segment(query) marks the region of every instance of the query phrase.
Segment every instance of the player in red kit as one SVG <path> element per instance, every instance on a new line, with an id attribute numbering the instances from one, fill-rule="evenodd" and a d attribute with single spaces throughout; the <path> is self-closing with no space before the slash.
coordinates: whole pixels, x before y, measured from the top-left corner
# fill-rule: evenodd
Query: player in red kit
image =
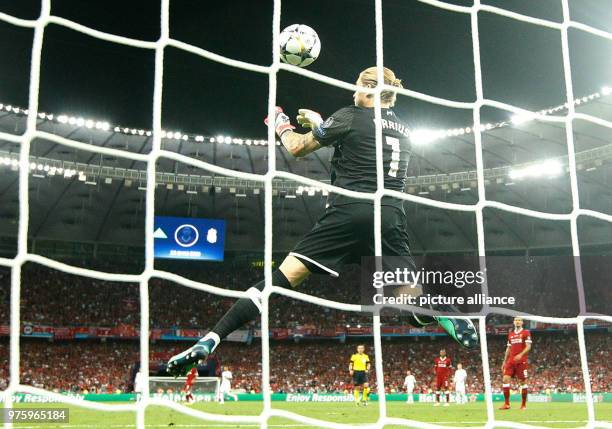
<path id="1" fill-rule="evenodd" d="M 446 399 L 445 406 L 449 406 L 449 399 L 450 395 L 449 388 L 449 381 L 452 365 L 451 359 L 446 354 L 445 349 L 441 349 L 439 357 L 435 358 L 434 373 L 436 377 L 435 381 L 436 401 L 434 406 L 440 406 L 440 399 L 441 391 L 444 390 Z"/>
<path id="2" fill-rule="evenodd" d="M 198 374 L 197 369 L 196 367 L 193 367 L 189 372 L 186 377 L 186 381 L 182 391 L 186 393 L 185 400 L 190 403 L 194 401 L 194 399 L 191 391 L 193 384 L 194 383 L 196 379 Z"/>
<path id="3" fill-rule="evenodd" d="M 503 389 L 505 404 L 499 409 L 504 410 L 510 409 L 510 382 L 513 377 L 521 381 L 521 387 L 522 403 L 521 408 L 523 411 L 526 407 L 527 393 L 528 393 L 526 381 L 528 375 L 527 371 L 528 363 L 528 354 L 531 349 L 532 340 L 530 332 L 523 328 L 523 319 L 520 317 L 514 317 L 514 329 L 508 335 L 508 341 L 504 359 L 504 364 L 502 365 L 503 381 Z"/>

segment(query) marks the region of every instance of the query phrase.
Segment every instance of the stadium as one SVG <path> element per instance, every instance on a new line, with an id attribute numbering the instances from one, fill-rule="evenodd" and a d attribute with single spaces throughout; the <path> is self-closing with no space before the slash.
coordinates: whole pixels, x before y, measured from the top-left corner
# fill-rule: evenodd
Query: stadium
<path id="1" fill-rule="evenodd" d="M 150 2 L 32 0 L 2 2 L 0 11 L 0 107 L 0 391 L 5 427 L 104 428 L 328 427 L 333 428 L 539 427 L 612 428 L 612 288 L 612 54 L 612 7 L 607 0 L 517 2 L 494 0 L 318 0 L 307 7 L 291 1 L 202 3 L 192 0 Z M 423 296 L 451 297 L 460 306 L 415 308 L 407 297 L 397 307 L 372 305 L 371 263 L 395 264 L 385 229 L 391 199 L 399 201 L 400 224 L 417 271 L 453 274 L 451 284 L 423 284 Z M 353 104 L 371 113 L 372 157 L 360 157 L 357 164 L 375 166 L 355 179 L 370 178 L 374 188 L 358 189 L 340 183 L 350 138 L 322 144 L 342 117 L 337 109 Z M 356 229 L 335 241 L 334 259 L 318 259 L 325 244 L 297 247 L 341 205 L 354 214 L 366 203 L 371 211 L 367 234 Z M 289 62 L 288 26 L 306 24 L 321 44 L 299 68 Z M 184 358 L 226 324 L 232 327 L 199 359 Z M 317 144 L 311 152 L 294 152 L 286 137 L 307 133 Z M 295 286 L 285 258 L 292 258 L 309 273 Z M 355 236 L 371 246 L 351 250 L 358 258 L 338 256 Z M 394 144 L 405 133 L 409 158 L 402 164 Z M 388 186 L 400 165 L 406 169 L 400 190 Z M 515 372 L 508 371 L 516 340 L 522 347 Z M 385 82 L 365 85 L 364 73 L 370 66 L 375 80 Z M 475 328 L 470 341 L 456 326 L 471 326 Z M 363 345 L 368 364 L 358 367 Z M 385 66 L 395 71 L 388 83 Z M 394 105 L 384 105 L 392 91 Z M 459 363 L 468 376 L 461 381 Z"/>

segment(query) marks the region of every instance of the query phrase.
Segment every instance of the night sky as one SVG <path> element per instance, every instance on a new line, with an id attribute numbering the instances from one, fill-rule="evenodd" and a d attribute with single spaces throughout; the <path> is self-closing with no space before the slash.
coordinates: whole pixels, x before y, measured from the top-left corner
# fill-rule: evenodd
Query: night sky
<path id="1" fill-rule="evenodd" d="M 131 127 L 151 128 L 154 52 L 101 41 L 52 24 L 45 33 L 39 109 L 47 112 L 72 114 L 104 120 Z M 412 0 L 383 0 L 385 64 L 394 69 L 407 88 L 441 97 L 472 102 L 475 97 L 469 15 L 449 12 Z M 266 114 L 268 89 L 266 75 L 234 69 L 169 47 L 166 51 L 163 126 L 185 132 L 251 136 L 266 136 L 262 120 Z M 561 104 L 565 101 L 560 32 L 481 12 L 479 20 L 485 97 L 532 109 Z M 171 37 L 234 58 L 263 65 L 271 63 L 272 2 L 265 0 L 232 0 L 224 1 L 172 0 L 171 5 Z M 322 54 L 309 69 L 352 83 L 361 69 L 375 64 L 374 0 L 285 0 L 282 4 L 281 27 L 296 23 L 308 24 L 317 31 L 322 41 Z M 81 0 L 54 0 L 51 13 L 100 30 L 144 40 L 156 40 L 159 35 L 159 1 Z M 26 106 L 32 31 L 0 22 L 0 102 Z M 575 96 L 597 92 L 603 84 L 612 85 L 612 42 L 575 30 L 570 30 L 570 44 Z M 328 115 L 338 108 L 352 102 L 351 93 L 282 71 L 279 75 L 278 103 L 291 113 L 302 107 L 309 107 Z M 400 96 L 397 109 L 412 127 L 450 127 L 470 124 L 472 111 L 443 108 Z M 572 19 L 612 32 L 612 0 L 570 0 Z M 562 19 L 561 0 L 483 0 L 483 2 L 533 16 L 558 21 Z M 36 19 L 41 2 L 33 0 L 2 0 L 0 11 L 23 18 Z M 505 118 L 509 113 L 483 109 L 485 120 Z M 448 3 L 471 5 L 471 0 L 453 0 Z"/>

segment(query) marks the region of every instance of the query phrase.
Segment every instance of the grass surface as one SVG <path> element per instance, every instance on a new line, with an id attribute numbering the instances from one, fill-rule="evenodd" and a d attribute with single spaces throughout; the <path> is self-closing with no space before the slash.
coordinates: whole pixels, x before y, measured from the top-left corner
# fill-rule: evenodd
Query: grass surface
<path id="1" fill-rule="evenodd" d="M 485 403 L 473 403 L 461 406 L 453 404 L 449 407 L 434 407 L 430 404 L 416 404 L 408 405 L 402 402 L 387 402 L 387 413 L 389 417 L 401 418 L 433 423 L 449 426 L 483 426 L 486 420 Z M 532 425 L 555 427 L 576 427 L 586 425 L 587 413 L 585 404 L 563 403 L 538 403 L 528 404 L 528 410 L 522 411 L 514 404 L 514 408 L 508 411 L 499 411 L 497 402 L 495 416 L 497 420 L 515 421 Z M 378 404 L 374 402 L 367 407 L 358 407 L 352 403 L 295 403 L 273 402 L 273 408 L 288 411 L 308 417 L 351 425 L 355 427 L 374 422 L 378 419 Z M 94 429 L 109 428 L 135 428 L 136 413 L 132 412 L 111 412 L 92 410 L 80 407 L 57 404 L 19 404 L 18 407 L 68 407 L 70 411 L 70 423 L 14 424 L 20 428 L 37 428 L 58 429 L 89 428 Z M 164 407 L 151 406 L 146 409 L 145 418 L 146 428 L 247 428 L 258 427 L 258 423 L 231 423 L 218 420 L 204 421 Z M 261 411 L 263 406 L 261 402 L 227 402 L 223 405 L 215 403 L 199 403 L 188 406 L 192 409 L 220 415 L 246 415 L 257 416 Z M 302 423 L 280 417 L 272 417 L 268 422 L 268 428 L 308 428 Z M 612 404 L 596 404 L 596 419 L 603 421 L 612 421 Z M 387 429 L 403 427 L 407 426 L 388 425 Z"/>

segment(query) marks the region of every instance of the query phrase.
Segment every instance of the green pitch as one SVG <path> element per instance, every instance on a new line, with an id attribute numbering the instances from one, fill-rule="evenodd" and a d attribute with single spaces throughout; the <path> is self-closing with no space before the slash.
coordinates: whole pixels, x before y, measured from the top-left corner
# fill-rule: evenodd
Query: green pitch
<path id="1" fill-rule="evenodd" d="M 387 402 L 388 416 L 398 417 L 450 426 L 479 426 L 485 424 L 486 412 L 484 403 L 473 403 L 461 406 L 452 404 L 448 407 L 434 407 L 430 404 L 416 404 L 408 405 L 402 402 Z M 570 403 L 528 403 L 528 410 L 520 411 L 517 407 L 508 411 L 500 411 L 496 409 L 496 419 L 513 421 L 536 425 L 562 428 L 584 426 L 587 418 L 585 405 Z M 289 403 L 273 402 L 274 408 L 290 411 L 309 417 L 357 426 L 375 422 L 378 417 L 377 403 L 370 403 L 368 407 L 359 407 L 351 403 Z M 66 429 L 73 428 L 93 429 L 112 428 L 135 428 L 135 412 L 104 412 L 69 406 L 70 412 L 70 424 L 16 424 L 15 427 L 28 428 Z M 146 428 L 256 428 L 258 424 L 238 424 L 215 421 L 209 422 L 193 418 L 163 407 L 148 407 L 146 414 Z M 258 415 L 262 408 L 261 402 L 227 402 L 223 405 L 215 403 L 200 403 L 189 407 L 211 413 L 230 415 Z M 269 422 L 269 428 L 293 428 L 300 429 L 310 427 L 291 420 L 274 417 Z M 596 404 L 597 420 L 612 421 L 612 404 Z M 40 407 L 64 407 L 58 404 L 36 404 Z M 35 404 L 20 404 L 19 407 L 33 407 Z M 406 426 L 385 426 L 390 429 Z"/>

